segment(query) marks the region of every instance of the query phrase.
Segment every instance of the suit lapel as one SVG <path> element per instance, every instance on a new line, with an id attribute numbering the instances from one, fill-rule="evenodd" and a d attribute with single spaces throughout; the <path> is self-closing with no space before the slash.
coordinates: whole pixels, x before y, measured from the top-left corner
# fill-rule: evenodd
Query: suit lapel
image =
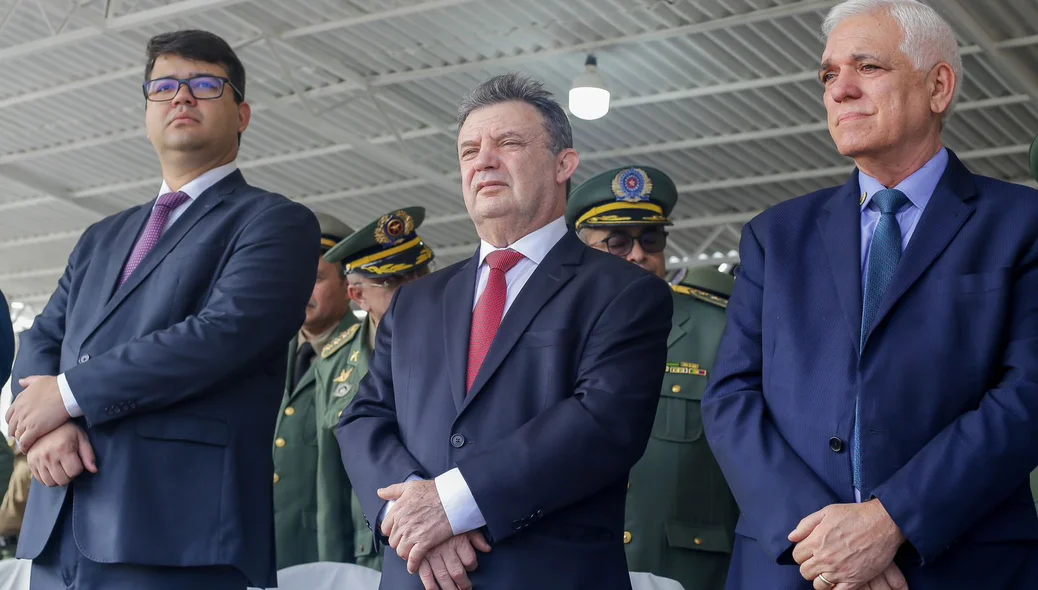
<path id="1" fill-rule="evenodd" d="M 949 149 L 949 163 L 930 200 L 922 214 L 877 312 L 876 317 L 868 332 L 872 333 L 897 302 L 933 263 L 948 246 L 975 210 L 975 206 L 966 201 L 976 195 L 976 186 L 970 172 Z"/>
<path id="2" fill-rule="evenodd" d="M 690 311 L 689 306 L 685 305 L 678 306 L 675 301 L 675 312 L 673 325 L 668 337 L 667 346 L 669 348 L 687 333 L 683 326 L 690 320 Z"/>
<path id="3" fill-rule="evenodd" d="M 442 315 L 445 350 L 449 383 L 456 408 L 460 411 L 464 403 L 466 395 L 465 389 L 468 354 L 468 342 L 470 334 L 475 285 L 479 260 L 479 251 L 465 264 L 464 264 L 446 284 L 443 295 L 443 311 Z"/>
<path id="4" fill-rule="evenodd" d="M 125 283 L 117 289 L 102 311 L 90 333 L 96 330 L 121 303 L 158 265 L 183 238 L 194 225 L 222 202 L 224 196 L 231 193 L 245 182 L 239 170 L 235 171 L 199 196 L 161 237 L 152 250 L 148 253 Z M 116 253 L 126 255 L 119 259 L 110 283 L 106 274 L 106 285 L 115 288 L 124 264 L 140 230 L 139 226 L 124 253 L 121 249 L 125 244 L 126 232 L 120 236 Z M 144 207 L 145 221 L 150 214 L 151 207 Z M 112 269 L 108 268 L 108 273 L 112 273 Z"/>
<path id="5" fill-rule="evenodd" d="M 104 291 L 105 297 L 99 299 L 106 304 L 114 293 L 123 269 L 138 238 L 149 219 L 154 200 L 141 208 L 128 219 L 115 241 L 112 253 L 109 257 L 102 284 Z"/>
<path id="6" fill-rule="evenodd" d="M 843 313 L 847 330 L 855 351 L 859 351 L 862 310 L 860 202 L 858 191 L 857 171 L 855 171 L 850 180 L 833 194 L 825 205 L 823 214 L 819 217 L 818 225 L 829 264 L 838 300 Z"/>
<path id="7" fill-rule="evenodd" d="M 505 359 L 529 324 L 545 305 L 575 274 L 586 247 L 573 232 L 569 232 L 560 239 L 533 273 L 505 315 L 477 376 L 469 393 L 464 400 L 462 411 L 478 396 L 482 388 Z"/>

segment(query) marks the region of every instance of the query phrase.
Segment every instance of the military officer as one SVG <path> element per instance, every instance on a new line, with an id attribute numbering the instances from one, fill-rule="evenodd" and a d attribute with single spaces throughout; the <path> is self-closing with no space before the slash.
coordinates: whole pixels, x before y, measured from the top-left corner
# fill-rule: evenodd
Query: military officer
<path id="1" fill-rule="evenodd" d="M 724 275 L 716 270 L 690 272 L 695 285 L 672 285 L 674 301 L 673 327 L 669 337 L 665 379 L 651 436 L 642 459 L 632 469 L 628 485 L 624 537 L 629 568 L 679 581 L 686 590 L 721 590 L 725 585 L 738 509 L 704 436 L 700 404 L 725 323 L 728 289 L 724 288 Z M 678 199 L 675 185 L 669 177 L 655 168 L 639 166 L 612 170 L 595 176 L 572 191 L 567 208 L 567 222 L 589 246 L 620 256 L 663 278 L 666 271 L 664 254 L 670 213 Z"/>
<path id="2" fill-rule="evenodd" d="M 312 365 L 318 353 L 335 334 L 357 323 L 358 319 L 351 311 L 343 265 L 330 263 L 321 258 L 317 261 L 318 269 L 313 292 L 307 306 L 304 324 L 297 336 L 288 346 L 286 389 L 277 420 L 273 450 L 275 472 L 273 476 L 275 531 L 278 570 L 294 565 L 319 561 L 317 542 L 317 502 L 316 493 L 318 461 L 317 434 L 317 417 L 315 411 L 315 380 Z M 315 213 L 321 229 L 321 247 L 322 255 L 352 232 L 351 228 L 338 219 L 323 213 Z"/>
<path id="3" fill-rule="evenodd" d="M 415 232 L 424 219 L 424 207 L 412 207 L 387 213 L 342 241 L 324 256 L 326 261 L 345 265 L 350 298 L 367 313 L 367 319 L 360 324 L 339 331 L 323 349 L 315 367 L 317 382 L 316 406 L 319 422 L 318 445 L 319 462 L 317 495 L 319 555 L 323 561 L 348 561 L 381 571 L 382 555 L 374 550 L 370 531 L 342 463 L 341 454 L 334 432 L 344 409 L 353 399 L 361 379 L 366 375 L 369 359 L 374 349 L 375 332 L 397 289 L 402 284 L 428 274 L 434 254 Z"/>

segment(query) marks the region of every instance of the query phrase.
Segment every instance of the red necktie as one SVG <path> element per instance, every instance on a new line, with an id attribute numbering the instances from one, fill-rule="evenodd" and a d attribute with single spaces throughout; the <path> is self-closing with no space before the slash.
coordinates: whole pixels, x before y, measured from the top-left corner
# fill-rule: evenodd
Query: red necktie
<path id="1" fill-rule="evenodd" d="M 508 249 L 493 251 L 485 258 L 490 270 L 488 282 L 473 312 L 468 359 L 466 393 L 470 390 L 498 330 L 503 316 L 507 297 L 506 273 L 525 257 L 521 253 Z"/>
<path id="2" fill-rule="evenodd" d="M 179 192 L 166 193 L 160 196 L 149 218 L 145 228 L 138 240 L 124 268 L 119 281 L 119 286 L 123 285 L 149 252 L 157 243 L 162 234 L 165 224 L 173 210 L 191 199 L 186 193 Z"/>

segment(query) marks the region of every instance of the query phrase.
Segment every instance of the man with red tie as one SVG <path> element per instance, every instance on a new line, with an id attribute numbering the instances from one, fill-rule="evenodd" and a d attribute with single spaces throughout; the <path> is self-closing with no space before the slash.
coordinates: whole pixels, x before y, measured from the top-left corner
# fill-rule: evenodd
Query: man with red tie
<path id="1" fill-rule="evenodd" d="M 630 589 L 623 542 L 625 488 L 630 468 L 644 453 L 662 385 L 672 301 L 665 281 L 618 258 L 586 247 L 565 223 L 567 185 L 579 162 L 566 114 L 540 84 L 515 74 L 495 77 L 476 88 L 460 105 L 458 150 L 465 203 L 482 243 L 471 258 L 401 287 L 380 324 L 368 376 L 342 418 L 337 433 L 346 468 L 377 541 L 387 545 L 381 588 L 393 589 L 446 588 L 563 588 Z"/>
<path id="2" fill-rule="evenodd" d="M 316 218 L 307 208 L 247 184 L 235 164 L 240 138 L 250 120 L 243 66 L 224 40 L 203 31 L 183 31 L 156 36 L 149 44 L 144 91 L 148 136 L 160 159 L 163 179 L 156 199 L 102 220 L 84 231 L 50 300 L 30 330 L 21 335 L 9 424 L 34 474 L 16 555 L 32 560 L 31 589 L 152 590 L 180 588 L 233 589 L 275 585 L 270 445 L 285 378 L 284 345 L 300 327 L 316 274 L 321 235 Z"/>

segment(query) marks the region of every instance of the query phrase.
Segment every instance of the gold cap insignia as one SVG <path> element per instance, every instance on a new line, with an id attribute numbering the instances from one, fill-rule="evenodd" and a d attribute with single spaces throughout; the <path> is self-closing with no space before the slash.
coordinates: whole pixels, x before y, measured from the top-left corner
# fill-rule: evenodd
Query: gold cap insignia
<path id="1" fill-rule="evenodd" d="M 378 244 L 383 245 L 392 245 L 400 241 L 406 236 L 414 232 L 415 227 L 413 218 L 403 210 L 398 211 L 382 216 L 376 224 L 375 234 L 375 238 Z"/>

